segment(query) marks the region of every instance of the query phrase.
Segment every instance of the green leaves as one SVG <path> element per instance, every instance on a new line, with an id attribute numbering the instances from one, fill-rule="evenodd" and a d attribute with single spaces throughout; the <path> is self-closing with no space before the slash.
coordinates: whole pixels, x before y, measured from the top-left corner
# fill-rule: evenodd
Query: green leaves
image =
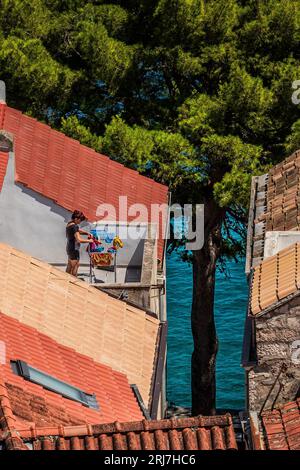
<path id="1" fill-rule="evenodd" d="M 97 23 L 85 19 L 79 21 L 76 25 L 75 30 L 70 35 L 69 39 L 71 48 L 76 52 L 88 71 L 100 81 L 104 81 L 112 94 L 117 91 L 120 81 L 125 77 L 127 72 L 131 65 L 135 49 L 135 46 L 128 46 L 122 42 L 109 37 L 107 30 L 102 23 Z"/>
<path id="2" fill-rule="evenodd" d="M 51 12 L 46 8 L 43 0 L 1 0 L 0 19 L 0 26 L 5 35 L 19 36 L 24 38 L 42 38 L 47 36 L 51 27 Z"/>
<path id="3" fill-rule="evenodd" d="M 178 125 L 182 133 L 189 139 L 197 145 L 201 145 L 201 139 L 205 136 L 214 133 L 219 128 L 223 127 L 223 122 L 220 122 L 220 104 L 216 98 L 212 98 L 204 94 L 199 94 L 191 98 L 187 99 L 183 105 L 179 109 Z"/>
<path id="4" fill-rule="evenodd" d="M 209 168 L 208 174 L 212 177 L 213 189 L 213 193 L 216 200 L 221 207 L 230 207 L 234 205 L 243 207 L 247 207 L 249 198 L 249 189 L 251 181 L 251 177 L 261 173 L 263 169 L 261 162 L 262 154 L 262 147 L 243 143 L 239 137 L 212 135 L 203 139 L 203 144 L 201 149 L 206 160 Z"/>
<path id="5" fill-rule="evenodd" d="M 102 148 L 102 138 L 92 133 L 90 129 L 81 123 L 76 115 L 72 115 L 67 118 L 62 118 L 61 125 L 61 131 L 73 139 L 78 140 L 83 144 L 94 149 L 98 152 L 100 152 Z"/>
<path id="6" fill-rule="evenodd" d="M 297 0 L 287 0 L 283 1 L 279 0 L 261 0 L 255 3 L 249 8 L 249 12 L 253 18 L 245 22 L 239 33 L 242 47 L 245 53 L 253 57 L 258 54 L 257 60 L 259 61 L 259 56 L 267 56 L 269 60 L 283 60 L 295 51 L 299 42 L 299 4 Z"/>
<path id="7" fill-rule="evenodd" d="M 228 133 L 239 135 L 246 141 L 255 142 L 259 141 L 272 125 L 269 111 L 270 111 L 273 100 L 273 96 L 272 91 L 264 87 L 261 79 L 252 76 L 243 68 L 238 65 L 234 65 L 231 70 L 228 82 L 220 86 L 218 94 L 224 127 Z"/>
<path id="8" fill-rule="evenodd" d="M 151 152 L 153 148 L 153 142 L 151 133 L 140 127 L 136 126 L 130 127 L 119 117 L 115 117 L 107 127 L 103 140 L 103 152 L 109 155 L 114 159 L 128 166 L 136 169 L 142 172 L 145 171 L 146 165 L 150 159 Z"/>
<path id="9" fill-rule="evenodd" d="M 183 181 L 198 179 L 197 165 L 198 165 L 194 148 L 180 133 L 170 133 L 163 131 L 148 131 L 139 126 L 129 127 L 120 117 L 112 118 L 111 122 L 107 127 L 103 139 L 102 151 L 116 160 L 141 172 L 152 177 L 161 182 L 169 185 L 173 189 L 179 188 Z"/>
<path id="10" fill-rule="evenodd" d="M 285 149 L 287 153 L 287 154 L 291 154 L 296 151 L 300 149 L 300 119 L 293 124 L 293 125 L 291 129 L 291 134 L 287 137 L 285 145 Z"/>
<path id="11" fill-rule="evenodd" d="M 61 106 L 69 95 L 75 82 L 79 79 L 80 73 L 69 70 L 70 69 L 54 61 L 43 45 L 40 39 L 29 39 L 25 40 L 11 36 L 1 42 L 0 49 L 0 65 L 2 73 L 4 72 L 8 78 L 7 82 L 8 90 L 15 90 L 15 98 L 21 95 L 24 103 L 31 102 L 31 109 L 38 114 L 42 111 L 46 109 L 46 102 L 49 107 L 56 100 L 56 96 L 60 96 Z"/>

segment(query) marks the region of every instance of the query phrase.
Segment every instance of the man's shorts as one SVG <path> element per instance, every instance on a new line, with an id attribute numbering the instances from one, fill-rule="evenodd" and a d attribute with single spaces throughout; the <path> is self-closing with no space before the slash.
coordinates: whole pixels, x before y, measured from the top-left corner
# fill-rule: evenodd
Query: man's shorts
<path id="1" fill-rule="evenodd" d="M 73 260 L 77 260 L 77 262 L 80 258 L 80 254 L 79 250 L 75 250 L 71 252 L 66 253 L 68 254 L 68 258 L 73 261 Z"/>

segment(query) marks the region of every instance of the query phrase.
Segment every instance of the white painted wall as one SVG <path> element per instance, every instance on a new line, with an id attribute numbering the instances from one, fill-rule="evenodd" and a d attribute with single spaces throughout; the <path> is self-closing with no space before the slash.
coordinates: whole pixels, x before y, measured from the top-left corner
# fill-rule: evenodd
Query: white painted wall
<path id="1" fill-rule="evenodd" d="M 70 213 L 50 200 L 14 181 L 14 160 L 12 152 L 9 157 L 8 166 L 2 190 L 0 194 L 0 241 L 11 245 L 34 256 L 47 262 L 56 263 L 66 263 L 66 255 L 65 248 L 66 244 L 65 233 L 65 226 L 70 217 Z"/>

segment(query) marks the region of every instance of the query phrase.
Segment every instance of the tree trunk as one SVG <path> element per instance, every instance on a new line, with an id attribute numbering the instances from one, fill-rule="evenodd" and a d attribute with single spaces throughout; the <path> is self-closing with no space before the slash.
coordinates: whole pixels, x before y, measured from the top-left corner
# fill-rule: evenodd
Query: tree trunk
<path id="1" fill-rule="evenodd" d="M 214 300 L 215 284 L 216 264 L 220 254 L 221 232 L 221 228 L 223 216 L 223 211 L 213 203 L 211 202 L 205 205 L 204 236 L 204 244 L 203 249 L 193 252 L 193 298 L 191 319 L 194 344 L 194 350 L 192 356 L 192 415 L 211 415 L 215 414 L 216 399 L 216 385 L 215 372 L 216 358 L 218 347 L 218 341 L 216 333 L 214 317 Z"/>

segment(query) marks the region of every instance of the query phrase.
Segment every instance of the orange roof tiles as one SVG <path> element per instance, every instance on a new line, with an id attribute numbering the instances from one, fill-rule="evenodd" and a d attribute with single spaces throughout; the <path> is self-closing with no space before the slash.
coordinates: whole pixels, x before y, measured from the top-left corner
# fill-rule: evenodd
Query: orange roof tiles
<path id="1" fill-rule="evenodd" d="M 187 418 L 153 421 L 146 421 L 123 423 L 116 422 L 112 424 L 86 426 L 42 427 L 35 426 L 30 431 L 18 426 L 18 434 L 23 441 L 34 450 L 162 450 L 237 450 L 237 445 L 231 415 L 220 416 Z"/>
<path id="2" fill-rule="evenodd" d="M 259 314 L 286 298 L 286 297 L 299 291 L 300 287 L 300 244 L 298 243 L 290 246 L 271 257 L 266 259 L 253 269 L 250 291 L 250 314 L 255 315 Z"/>
<path id="3" fill-rule="evenodd" d="M 78 142 L 24 114 L 3 104 L 0 104 L 0 127 L 13 134 L 15 145 L 16 181 L 21 183 L 51 199 L 63 207 L 69 210 L 76 208 L 84 212 L 90 220 L 97 220 L 96 209 L 101 203 L 114 204 L 118 216 L 119 196 L 128 196 L 128 205 L 135 203 L 145 203 L 149 212 L 147 222 L 151 221 L 151 203 L 167 204 L 168 192 L 167 187 L 139 174 L 135 170 L 129 169 L 101 154 L 97 153 L 93 150 L 82 145 Z M 158 256 L 162 258 L 164 242 L 161 234 L 158 241 Z"/>
<path id="4" fill-rule="evenodd" d="M 9 399 L 15 425 L 27 429 L 36 424 L 44 426 L 67 424 L 92 424 L 110 422 L 116 420 L 132 420 L 142 419 L 143 416 L 138 403 L 125 375 L 115 371 L 105 365 L 96 362 L 90 358 L 76 352 L 72 349 L 61 345 L 49 337 L 26 325 L 0 312 L 0 341 L 5 344 L 6 356 L 5 364 L 0 364 L 0 374 L 2 383 L 7 389 L 6 398 Z M 10 363 L 11 360 L 23 360 L 29 365 L 90 394 L 95 394 L 100 410 L 89 408 L 75 401 L 65 398 L 59 394 L 52 392 L 13 373 Z"/>
<path id="5" fill-rule="evenodd" d="M 160 321 L 141 308 L 134 307 L 111 296 L 64 272 L 4 244 L 0 244 L 0 311 L 45 334 L 62 345 L 69 347 L 127 375 L 130 383 L 137 384 L 146 406 L 150 405 L 158 359 L 157 353 L 160 339 Z"/>
<path id="6" fill-rule="evenodd" d="M 288 403 L 273 411 L 267 411 L 263 413 L 262 420 L 267 449 L 272 450 L 300 450 L 300 398 L 295 401 Z"/>

